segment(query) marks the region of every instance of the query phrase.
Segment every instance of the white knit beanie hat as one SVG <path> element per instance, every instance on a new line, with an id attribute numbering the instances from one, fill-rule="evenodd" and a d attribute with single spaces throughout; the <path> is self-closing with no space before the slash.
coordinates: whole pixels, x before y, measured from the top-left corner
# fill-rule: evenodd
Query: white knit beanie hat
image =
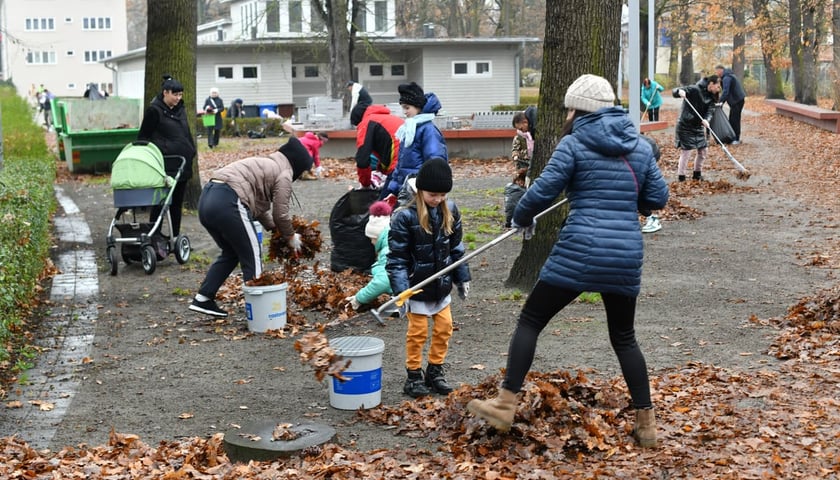
<path id="1" fill-rule="evenodd" d="M 607 107 L 611 107 L 615 105 L 615 95 L 612 87 L 606 79 L 592 74 L 584 74 L 576 79 L 568 88 L 564 99 L 565 108 L 588 112 L 594 112 L 601 108 Z"/>
<path id="2" fill-rule="evenodd" d="M 369 209 L 369 216 L 367 224 L 365 228 L 365 235 L 371 239 L 378 239 L 382 231 L 390 225 L 390 216 L 392 212 L 392 209 L 388 203 L 383 201 L 378 201 L 373 203 Z"/>

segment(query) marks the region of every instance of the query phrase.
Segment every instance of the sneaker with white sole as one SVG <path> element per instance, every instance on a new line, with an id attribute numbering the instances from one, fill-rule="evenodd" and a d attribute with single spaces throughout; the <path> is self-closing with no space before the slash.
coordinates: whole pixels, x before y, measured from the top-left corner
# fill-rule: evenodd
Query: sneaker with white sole
<path id="1" fill-rule="evenodd" d="M 191 305 L 189 306 L 189 310 L 213 316 L 223 318 L 228 316 L 227 312 L 218 307 L 214 300 L 210 299 L 206 301 L 200 302 L 193 298 Z"/>
<path id="2" fill-rule="evenodd" d="M 644 225 L 641 230 L 644 233 L 651 233 L 656 232 L 662 229 L 662 225 L 658 218 L 658 217 L 652 215 L 647 218 L 645 225 Z"/>

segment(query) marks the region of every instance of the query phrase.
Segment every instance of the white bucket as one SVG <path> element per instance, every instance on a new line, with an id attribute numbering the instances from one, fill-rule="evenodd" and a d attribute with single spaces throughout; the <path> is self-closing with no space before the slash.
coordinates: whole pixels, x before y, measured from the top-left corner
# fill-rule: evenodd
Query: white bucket
<path id="1" fill-rule="evenodd" d="M 330 340 L 330 347 L 334 349 L 338 355 L 351 360 L 351 364 L 341 375 L 350 379 L 343 382 L 335 378 L 330 378 L 329 383 L 330 404 L 333 408 L 344 410 L 355 410 L 361 408 L 371 408 L 379 405 L 381 401 L 382 363 L 382 353 L 384 349 L 384 340 L 373 337 L 357 336 L 355 337 L 342 337 Z"/>
<path id="2" fill-rule="evenodd" d="M 243 285 L 248 330 L 252 332 L 264 332 L 268 330 L 275 330 L 284 328 L 287 321 L 286 297 L 287 283 L 277 285 L 259 286 L 253 286 Z"/>

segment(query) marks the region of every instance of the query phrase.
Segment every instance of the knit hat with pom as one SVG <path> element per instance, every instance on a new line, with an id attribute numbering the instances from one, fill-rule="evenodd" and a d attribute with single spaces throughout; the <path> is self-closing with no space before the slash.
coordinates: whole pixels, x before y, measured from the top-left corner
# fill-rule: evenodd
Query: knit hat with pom
<path id="1" fill-rule="evenodd" d="M 416 189 L 434 193 L 447 193 L 451 191 L 453 184 L 452 171 L 447 161 L 439 157 L 435 157 L 424 162 L 417 174 L 416 181 Z"/>
<path id="2" fill-rule="evenodd" d="M 398 91 L 400 95 L 399 102 L 401 104 L 405 104 L 414 106 L 422 110 L 427 101 L 423 89 L 416 82 L 410 82 L 412 83 L 398 85 Z"/>
<path id="3" fill-rule="evenodd" d="M 369 218 L 365 230 L 365 234 L 368 238 L 377 239 L 384 229 L 390 226 L 390 217 L 392 210 L 391 206 L 386 201 L 376 201 L 369 208 Z"/>
<path id="4" fill-rule="evenodd" d="M 607 107 L 611 107 L 615 105 L 615 95 L 612 87 L 606 79 L 592 74 L 584 74 L 576 79 L 568 88 L 566 93 L 564 102 L 566 109 L 572 109 L 587 112 L 594 112 L 601 108 Z"/>

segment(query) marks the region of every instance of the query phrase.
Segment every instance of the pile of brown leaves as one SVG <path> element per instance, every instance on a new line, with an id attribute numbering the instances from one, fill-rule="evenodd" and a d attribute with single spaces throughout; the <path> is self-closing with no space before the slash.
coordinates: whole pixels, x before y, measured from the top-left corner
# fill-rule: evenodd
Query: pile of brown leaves
<path id="1" fill-rule="evenodd" d="M 295 232 L 300 235 L 302 245 L 301 250 L 297 255 L 288 243 L 288 238 L 284 238 L 276 229 L 271 236 L 269 247 L 269 260 L 291 262 L 300 259 L 313 259 L 317 253 L 321 251 L 322 247 L 321 233 L 318 227 L 320 222 L 316 221 L 308 222 L 297 216 L 293 216 L 292 221 L 292 225 Z"/>
<path id="2" fill-rule="evenodd" d="M 302 363 L 310 365 L 314 370 L 316 379 L 320 382 L 328 375 L 342 381 L 350 380 L 341 373 L 346 370 L 351 363 L 351 360 L 344 360 L 329 344 L 329 340 L 324 334 L 324 327 L 320 326 L 317 331 L 309 332 L 303 335 L 300 339 L 296 340 L 294 346 L 295 350 L 299 352 L 300 358 Z"/>
<path id="3" fill-rule="evenodd" d="M 789 308 L 787 314 L 782 322 L 778 322 L 784 328 L 771 347 L 767 353 L 781 359 L 789 359 L 796 358 L 819 364 L 837 362 L 840 358 L 840 284 L 809 297 L 804 297 L 795 305 Z"/>

